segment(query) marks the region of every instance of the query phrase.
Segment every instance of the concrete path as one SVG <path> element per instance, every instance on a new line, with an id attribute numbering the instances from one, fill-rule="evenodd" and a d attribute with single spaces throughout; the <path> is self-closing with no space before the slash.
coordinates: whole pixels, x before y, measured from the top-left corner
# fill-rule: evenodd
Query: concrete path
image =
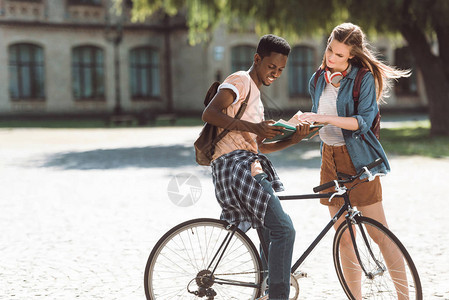
<path id="1" fill-rule="evenodd" d="M 181 221 L 198 217 L 218 217 L 220 212 L 215 197 L 209 169 L 195 165 L 192 144 L 199 131 L 199 127 L 180 128 L 97 129 L 0 129 L 0 299 L 144 299 L 143 274 L 147 258 L 152 248 L 162 234 Z M 431 159 L 419 157 L 391 157 L 392 173 L 384 179 L 384 202 L 390 227 L 408 248 L 419 270 L 423 283 L 425 299 L 449 299 L 449 266 L 447 255 L 449 248 L 447 191 L 449 159 Z M 317 143 L 302 143 L 284 152 L 270 155 L 287 189 L 286 193 L 310 193 L 319 180 L 319 152 Z M 332 238 L 329 234 L 301 269 L 308 272 L 310 278 L 300 279 L 301 299 L 345 299 L 332 266 L 331 247 Z M 314 200 L 285 203 L 285 208 L 295 221 L 297 233 L 295 256 L 299 255 L 327 222 L 329 212 Z M 192 176 L 198 180 L 200 188 L 193 198 L 196 203 L 191 206 L 181 206 L 171 187 L 174 179 L 183 176 Z M 179 190 L 178 194 L 187 194 L 187 190 Z"/>

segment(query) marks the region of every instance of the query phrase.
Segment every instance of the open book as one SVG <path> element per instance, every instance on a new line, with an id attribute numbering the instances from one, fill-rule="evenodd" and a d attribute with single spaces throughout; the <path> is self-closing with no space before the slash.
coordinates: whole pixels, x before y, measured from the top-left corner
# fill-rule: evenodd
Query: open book
<path id="1" fill-rule="evenodd" d="M 286 120 L 281 119 L 271 125 L 274 126 L 280 126 L 284 128 L 279 134 L 272 138 L 263 140 L 263 143 L 271 143 L 280 141 L 288 139 L 293 135 L 296 130 L 296 126 L 303 123 L 298 118 L 301 113 L 303 112 L 299 111 L 288 121 L 284 121 Z M 316 132 L 324 126 L 323 124 L 314 124 L 310 125 L 310 130 L 317 128 L 319 129 L 315 130 L 308 135 L 302 140 L 306 140 L 312 137 Z"/>

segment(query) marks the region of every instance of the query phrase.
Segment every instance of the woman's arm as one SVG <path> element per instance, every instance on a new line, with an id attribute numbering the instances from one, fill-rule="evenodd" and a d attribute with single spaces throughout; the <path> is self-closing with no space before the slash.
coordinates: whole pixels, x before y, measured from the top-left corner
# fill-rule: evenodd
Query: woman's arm
<path id="1" fill-rule="evenodd" d="M 325 115 L 308 112 L 309 113 L 304 113 L 299 116 L 300 121 L 312 123 L 315 122 L 325 124 L 330 124 L 340 128 L 353 131 L 358 130 L 359 126 L 357 118 L 351 117 L 342 117 L 330 115 Z"/>

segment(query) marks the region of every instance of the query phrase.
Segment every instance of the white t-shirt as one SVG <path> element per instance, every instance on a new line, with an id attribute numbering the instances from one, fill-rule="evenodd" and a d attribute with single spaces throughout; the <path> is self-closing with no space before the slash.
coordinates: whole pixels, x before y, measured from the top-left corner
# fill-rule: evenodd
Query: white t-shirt
<path id="1" fill-rule="evenodd" d="M 320 114 L 338 116 L 336 105 L 339 87 L 335 87 L 331 84 L 327 84 L 321 96 L 319 101 L 319 105 L 317 113 Z M 332 146 L 338 146 L 345 145 L 345 142 L 341 128 L 328 124 L 319 131 L 319 135 L 322 141 L 326 144 Z"/>

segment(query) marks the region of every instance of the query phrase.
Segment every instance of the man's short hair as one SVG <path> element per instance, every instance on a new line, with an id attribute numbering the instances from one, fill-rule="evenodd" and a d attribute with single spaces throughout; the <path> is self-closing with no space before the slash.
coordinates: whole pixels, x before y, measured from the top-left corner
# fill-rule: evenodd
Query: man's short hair
<path id="1" fill-rule="evenodd" d="M 262 36 L 259 42 L 256 52 L 263 58 L 266 56 L 268 56 L 273 52 L 279 53 L 288 56 L 290 52 L 291 48 L 287 41 L 283 38 L 272 34 L 268 34 L 263 36 Z"/>

